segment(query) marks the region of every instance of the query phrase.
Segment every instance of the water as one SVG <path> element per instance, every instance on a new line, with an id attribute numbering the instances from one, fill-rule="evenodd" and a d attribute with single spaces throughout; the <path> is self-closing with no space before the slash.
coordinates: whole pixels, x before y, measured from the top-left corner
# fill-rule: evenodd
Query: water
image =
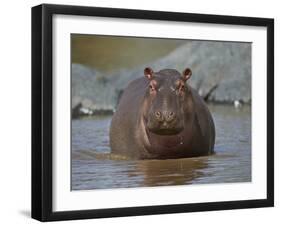
<path id="1" fill-rule="evenodd" d="M 109 155 L 110 151 L 108 136 L 111 117 L 98 117 L 94 118 L 73 120 L 72 123 L 72 190 L 86 190 L 95 189 L 118 188 L 170 185 L 203 184 L 210 183 L 216 183 L 251 182 L 251 110 L 249 106 L 245 106 L 240 109 L 236 109 L 232 106 L 224 105 L 211 105 L 209 107 L 213 115 L 216 127 L 216 139 L 215 150 L 216 154 L 210 156 L 191 158 L 167 160 L 129 160 L 116 156 Z"/>

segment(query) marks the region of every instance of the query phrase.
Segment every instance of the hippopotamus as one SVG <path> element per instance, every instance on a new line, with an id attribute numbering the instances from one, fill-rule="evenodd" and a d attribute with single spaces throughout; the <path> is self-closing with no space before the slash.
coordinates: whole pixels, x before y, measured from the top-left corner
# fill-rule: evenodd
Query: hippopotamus
<path id="1" fill-rule="evenodd" d="M 144 76 L 134 80 L 125 88 L 111 122 L 110 131 L 110 145 L 112 154 L 123 155 L 133 159 L 165 159 L 184 158 L 214 154 L 215 132 L 215 126 L 210 112 L 205 102 L 195 89 L 190 86 L 187 82 L 191 77 L 192 73 L 191 69 L 187 68 L 181 73 L 174 69 L 165 69 L 155 72 L 150 67 L 144 68 Z"/>

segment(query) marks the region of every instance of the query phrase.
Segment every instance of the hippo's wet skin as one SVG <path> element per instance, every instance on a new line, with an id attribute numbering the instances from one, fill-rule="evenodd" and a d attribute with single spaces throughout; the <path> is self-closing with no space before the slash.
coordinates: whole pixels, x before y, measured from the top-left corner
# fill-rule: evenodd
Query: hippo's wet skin
<path id="1" fill-rule="evenodd" d="M 171 69 L 165 69 L 158 72 L 153 72 L 149 67 L 144 70 L 145 77 L 140 78 L 132 81 L 124 91 L 111 123 L 110 134 L 110 141 L 111 149 L 113 154 L 124 155 L 136 159 L 160 159 L 189 157 L 207 155 L 213 153 L 215 137 L 215 131 L 213 119 L 206 105 L 203 100 L 195 90 L 185 82 L 191 77 L 191 69 L 186 69 L 181 75 L 178 71 Z"/>

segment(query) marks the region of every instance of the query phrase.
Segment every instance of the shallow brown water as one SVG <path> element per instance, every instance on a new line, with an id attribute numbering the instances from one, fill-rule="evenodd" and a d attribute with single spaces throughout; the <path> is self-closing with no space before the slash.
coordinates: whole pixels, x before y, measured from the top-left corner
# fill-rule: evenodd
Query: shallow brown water
<path id="1" fill-rule="evenodd" d="M 209 107 L 213 115 L 216 127 L 216 139 L 215 150 L 216 154 L 210 156 L 191 158 L 167 160 L 127 160 L 119 156 L 111 156 L 110 151 L 108 134 L 111 117 L 99 117 L 86 119 L 72 120 L 72 190 L 80 190 L 135 187 L 169 185 L 176 185 L 214 183 L 239 182 L 247 182 L 251 181 L 251 115 L 249 106 L 245 106 L 240 109 L 236 109 L 232 106 L 224 105 L 211 105 Z"/>

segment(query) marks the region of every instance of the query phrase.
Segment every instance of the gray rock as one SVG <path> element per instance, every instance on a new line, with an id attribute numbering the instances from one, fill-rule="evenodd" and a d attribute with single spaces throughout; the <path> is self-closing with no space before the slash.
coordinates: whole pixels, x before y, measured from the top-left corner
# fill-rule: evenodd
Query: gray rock
<path id="1" fill-rule="evenodd" d="M 251 97 L 251 43 L 245 43 L 219 42 L 209 41 L 191 41 L 180 47 L 165 57 L 150 64 L 139 67 L 131 71 L 123 71 L 111 77 L 119 78 L 114 81 L 114 86 L 121 90 L 132 80 L 143 75 L 143 69 L 147 66 L 153 67 L 154 72 L 166 68 L 173 68 L 182 71 L 189 66 L 192 70 L 193 74 L 189 82 L 194 88 L 198 90 L 199 94 L 209 101 L 220 102 L 232 102 L 235 100 L 241 100 L 246 103 L 250 103 Z"/>
<path id="2" fill-rule="evenodd" d="M 105 109 L 114 109 L 114 105 L 116 96 L 116 89 L 108 82 L 106 77 L 96 70 L 92 70 L 86 67 L 79 64 L 72 64 L 72 110 L 79 105 L 81 109 L 82 108 L 94 110 Z"/>

